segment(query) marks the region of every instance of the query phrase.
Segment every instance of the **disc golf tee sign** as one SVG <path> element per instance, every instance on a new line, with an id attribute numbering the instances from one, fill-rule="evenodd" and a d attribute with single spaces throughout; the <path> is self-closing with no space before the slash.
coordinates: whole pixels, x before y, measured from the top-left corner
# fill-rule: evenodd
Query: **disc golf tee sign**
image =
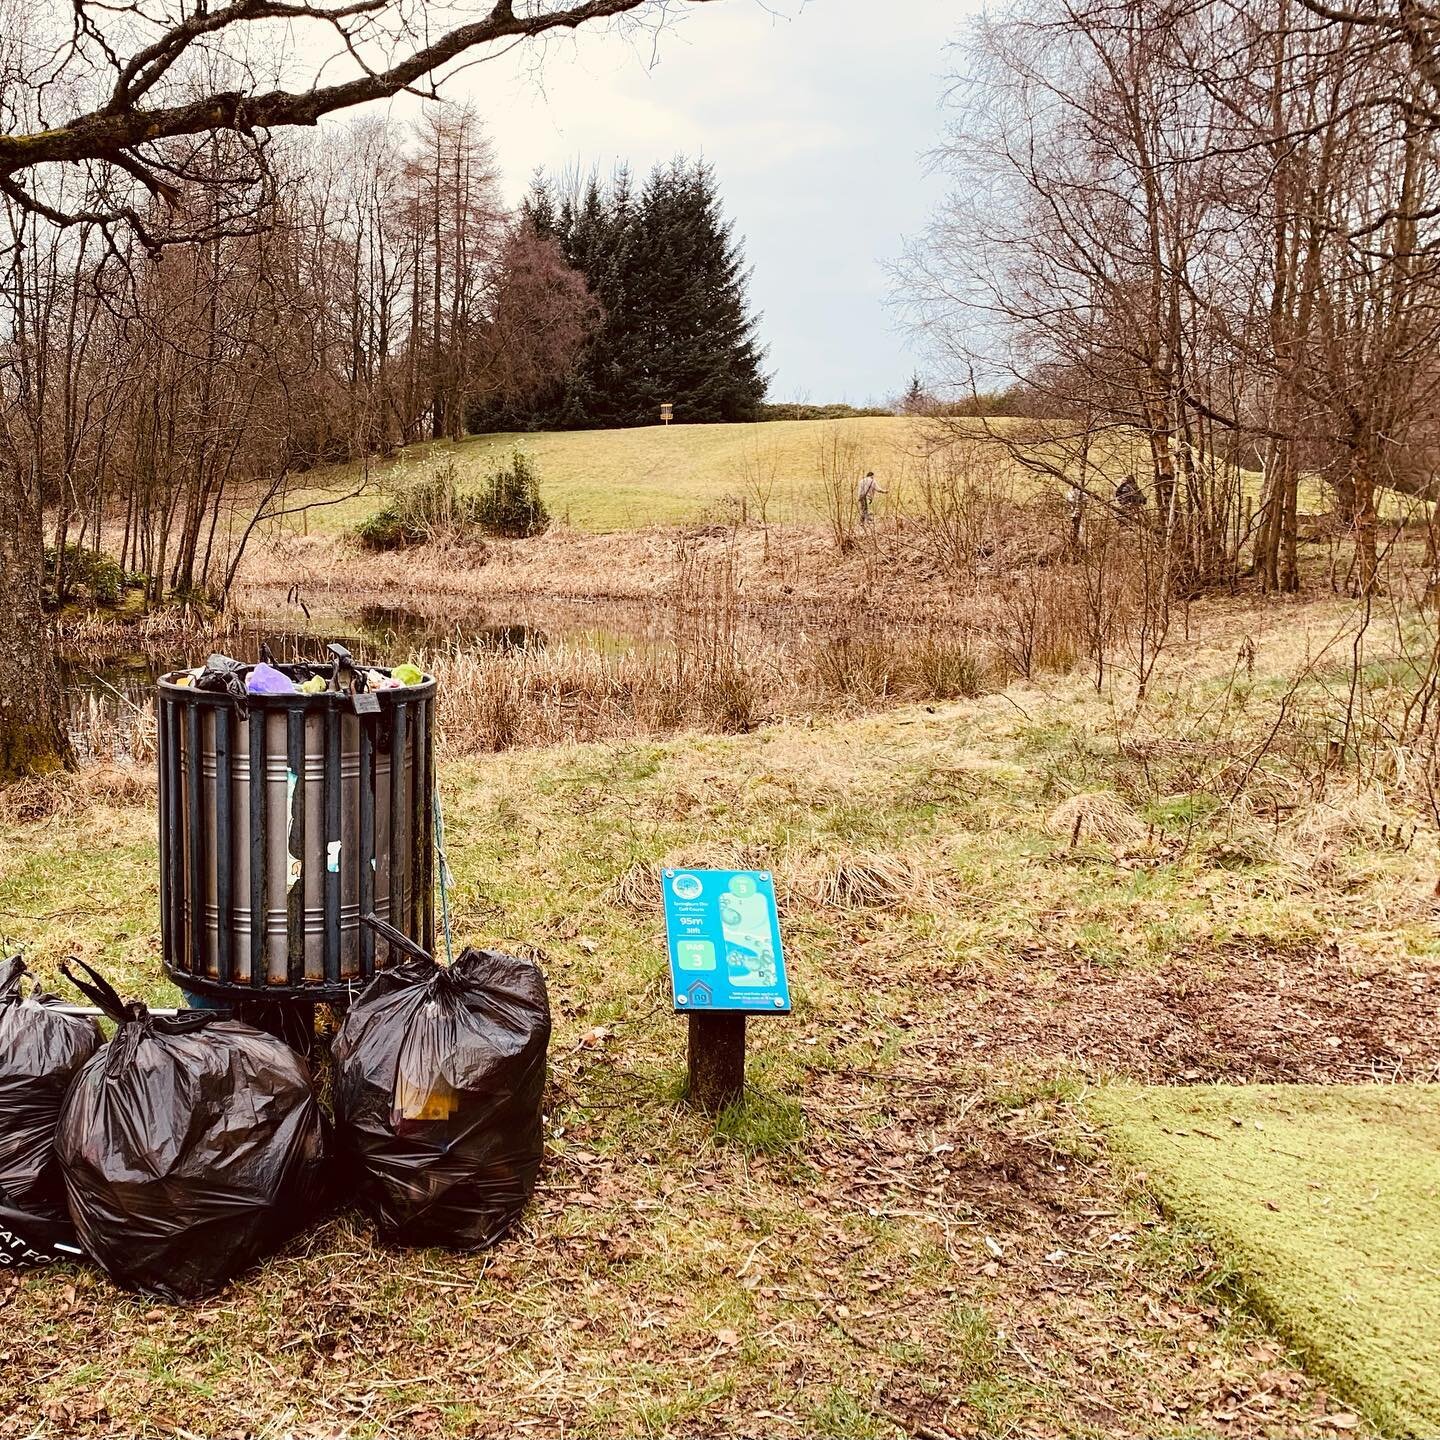
<path id="1" fill-rule="evenodd" d="M 788 1013 L 791 1007 L 772 878 L 769 872 L 693 869 L 664 871 L 664 901 L 674 1002 L 678 1014 L 704 1010 L 755 1013 Z"/>
<path id="2" fill-rule="evenodd" d="M 737 1098 L 743 1089 L 746 1017 L 750 1014 L 787 1014 L 791 1006 L 772 877 L 769 872 L 667 868 L 663 873 L 664 906 L 675 1012 L 689 1015 L 689 1094 L 704 1109 L 715 1110 Z"/>

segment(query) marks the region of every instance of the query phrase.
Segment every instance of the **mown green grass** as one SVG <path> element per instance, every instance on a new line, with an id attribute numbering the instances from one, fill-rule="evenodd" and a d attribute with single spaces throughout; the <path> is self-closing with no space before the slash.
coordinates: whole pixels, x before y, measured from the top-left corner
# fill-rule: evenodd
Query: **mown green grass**
<path id="1" fill-rule="evenodd" d="M 921 476 L 928 460 L 958 435 L 1002 432 L 1022 422 L 1006 420 L 937 423 L 914 417 L 866 417 L 853 420 L 681 425 L 583 431 L 498 433 L 410 445 L 393 458 L 320 467 L 298 478 L 286 508 L 315 507 L 285 523 L 321 533 L 346 533 L 379 508 L 385 495 L 439 466 L 454 463 L 461 490 L 473 490 L 518 447 L 535 460 L 542 496 L 554 520 L 579 530 L 604 533 L 713 517 L 777 523 L 824 524 L 827 511 L 822 484 L 826 456 L 841 457 L 846 490 L 865 469 L 874 469 L 883 491 L 880 508 L 912 511 L 921 505 Z M 1116 432 L 1098 436 L 1089 453 L 1090 483 L 1101 494 L 1127 472 L 1147 474 L 1148 452 L 1136 434 Z M 1002 475 L 1017 493 L 1054 492 L 1057 482 L 1044 471 L 1016 462 L 997 445 L 982 457 L 971 456 L 961 468 L 967 483 L 981 488 Z M 1380 499 L 1385 519 L 1415 518 L 1417 502 L 1386 492 Z M 1322 485 L 1306 480 L 1300 492 L 1301 511 L 1317 513 L 1329 507 Z M 1242 483 L 1252 503 L 1259 503 L 1260 475 L 1247 470 Z M 1031 448 L 1039 459 L 1060 463 L 1060 447 L 1039 443 Z"/>
<path id="2" fill-rule="evenodd" d="M 855 447 L 855 459 L 881 476 L 881 485 L 913 468 L 915 453 L 923 437 L 923 422 L 908 418 L 871 417 L 844 422 L 812 421 L 662 426 L 590 431 L 491 434 L 410 446 L 393 461 L 323 467 L 303 477 L 306 494 L 343 494 L 365 482 L 367 494 L 311 514 L 310 528 L 330 531 L 351 528 L 377 507 L 376 497 L 433 467 L 454 462 L 462 489 L 471 489 L 519 447 L 537 463 L 542 495 L 553 518 L 579 529 L 601 532 L 689 520 L 733 498 L 757 518 L 760 505 L 751 477 L 763 476 L 770 493 L 769 520 L 818 519 L 819 507 L 812 493 L 819 479 L 821 449 L 839 437 Z"/>
<path id="3" fill-rule="evenodd" d="M 1174 1216 L 1207 1232 L 1233 1259 L 1241 1283 L 1271 1321 L 1386 1431 L 1421 1436 L 1440 1434 L 1440 1148 L 1440 1086 L 1277 1086 L 1109 1089 L 1090 1102 L 1118 1148 L 1144 1173 Z"/>

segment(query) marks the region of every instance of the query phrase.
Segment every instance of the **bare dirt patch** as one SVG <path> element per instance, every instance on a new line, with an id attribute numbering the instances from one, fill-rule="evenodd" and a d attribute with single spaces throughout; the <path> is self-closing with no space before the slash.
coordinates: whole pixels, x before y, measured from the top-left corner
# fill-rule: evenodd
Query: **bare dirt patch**
<path id="1" fill-rule="evenodd" d="M 1067 1061 L 1098 1075 L 1120 1075 L 1149 1082 L 1354 1083 L 1385 1081 L 1432 1081 L 1440 1076 L 1440 974 L 1432 967 L 1397 967 L 1385 961 L 1345 959 L 1333 946 L 1281 950 L 1233 946 L 1203 958 L 1178 956 L 1156 969 L 1055 965 L 1058 958 L 1040 954 L 1010 968 L 1001 981 L 952 979 L 948 984 L 971 992 L 961 1005 L 976 1057 L 1022 1055 L 1029 1061 Z"/>

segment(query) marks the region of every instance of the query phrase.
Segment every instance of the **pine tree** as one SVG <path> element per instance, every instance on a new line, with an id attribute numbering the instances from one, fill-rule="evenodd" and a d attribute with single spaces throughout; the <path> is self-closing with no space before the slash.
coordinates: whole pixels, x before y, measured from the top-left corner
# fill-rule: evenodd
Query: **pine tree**
<path id="1" fill-rule="evenodd" d="M 620 169 L 606 188 L 595 174 L 566 186 L 558 203 L 547 179 L 538 175 L 524 209 L 531 223 L 558 242 L 567 261 L 583 273 L 604 315 L 575 373 L 527 417 L 530 424 L 558 428 L 648 425 L 657 422 L 661 402 L 670 401 L 680 422 L 727 421 L 751 419 L 765 394 L 767 379 L 747 292 L 750 275 L 741 246 L 724 214 L 713 168 L 681 158 L 654 170 L 637 196 L 627 169 Z"/>
<path id="2" fill-rule="evenodd" d="M 928 413 L 933 407 L 933 400 L 925 388 L 919 373 L 912 373 L 912 379 L 900 401 L 901 414 L 916 416 Z"/>

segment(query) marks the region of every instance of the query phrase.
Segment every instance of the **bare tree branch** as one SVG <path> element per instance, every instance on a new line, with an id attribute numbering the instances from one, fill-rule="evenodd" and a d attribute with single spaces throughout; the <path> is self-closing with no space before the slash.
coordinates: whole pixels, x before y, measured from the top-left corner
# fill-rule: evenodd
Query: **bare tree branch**
<path id="1" fill-rule="evenodd" d="M 509 0 L 500 0 L 483 20 L 455 27 L 431 43 L 421 45 L 385 67 L 336 84 L 303 90 L 276 89 L 254 95 L 232 88 L 178 103 L 148 107 L 136 104 L 202 37 L 220 35 L 236 26 L 267 19 L 332 21 L 381 13 L 393 0 L 361 0 L 339 7 L 269 0 L 235 0 L 211 14 L 202 7 L 123 63 L 111 97 L 104 106 L 58 125 L 31 133 L 0 136 L 0 175 L 11 176 L 30 167 L 51 163 L 117 159 L 121 154 L 170 139 L 219 131 L 247 134 L 270 128 L 314 125 L 324 116 L 370 101 L 394 96 L 469 50 L 506 40 L 528 39 L 645 9 L 664 10 L 669 0 L 585 0 L 538 9 L 516 16 Z M 710 3 L 706 0 L 677 0 L 686 5 Z M 81 9 L 94 0 L 76 0 Z"/>

